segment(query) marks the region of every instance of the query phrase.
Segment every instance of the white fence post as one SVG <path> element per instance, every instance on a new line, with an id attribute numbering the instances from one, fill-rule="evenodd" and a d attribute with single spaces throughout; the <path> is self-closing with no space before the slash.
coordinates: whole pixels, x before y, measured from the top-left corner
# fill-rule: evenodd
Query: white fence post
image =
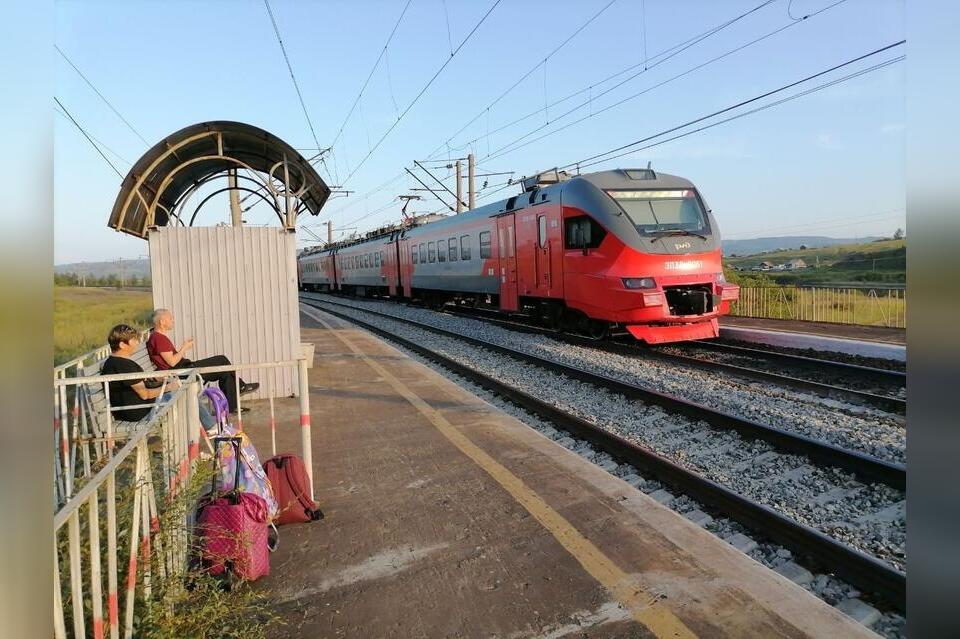
<path id="1" fill-rule="evenodd" d="M 298 364 L 300 415 L 302 449 L 304 461 L 310 482 L 310 498 L 314 498 L 314 490 L 311 435 L 311 420 L 309 394 L 308 371 L 306 359 L 300 359 Z"/>

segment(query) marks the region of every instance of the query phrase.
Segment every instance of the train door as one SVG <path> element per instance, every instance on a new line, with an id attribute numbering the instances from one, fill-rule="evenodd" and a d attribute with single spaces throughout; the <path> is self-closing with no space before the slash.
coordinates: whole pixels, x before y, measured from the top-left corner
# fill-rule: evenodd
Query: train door
<path id="1" fill-rule="evenodd" d="M 497 218 L 499 275 L 500 279 L 500 309 L 507 311 L 516 311 L 519 307 L 517 273 L 516 243 L 515 232 L 515 221 L 513 213 Z"/>
<path id="2" fill-rule="evenodd" d="M 392 297 L 398 297 L 401 283 L 400 269 L 403 262 L 401 256 L 402 254 L 400 244 L 397 240 L 397 236 L 393 235 L 385 248 L 386 258 L 389 265 L 387 271 L 387 275 L 389 283 L 389 295 Z"/>
<path id="3" fill-rule="evenodd" d="M 538 287 L 537 260 L 535 253 L 537 241 L 536 215 L 529 211 L 520 211 L 514 215 L 516 236 L 515 245 L 517 257 L 516 264 L 517 270 L 518 292 L 519 296 L 536 296 Z"/>
<path id="4" fill-rule="evenodd" d="M 542 295 L 549 296 L 551 285 L 551 278 L 550 243 L 548 235 L 548 217 L 546 208 L 542 208 L 537 212 L 536 221 L 537 234 L 534 252 L 536 257 L 537 286 L 538 292 Z"/>
<path id="5" fill-rule="evenodd" d="M 411 246 L 410 239 L 404 238 L 398 241 L 398 247 L 400 259 L 399 269 L 400 285 L 403 297 L 408 298 L 412 298 L 412 280 L 414 267 L 412 263 Z"/>
<path id="6" fill-rule="evenodd" d="M 562 260 L 563 256 L 563 230 L 561 222 L 561 208 L 557 206 L 547 206 L 537 210 L 537 223 L 536 254 L 538 289 L 540 296 L 559 298 L 563 296 Z"/>
<path id="7" fill-rule="evenodd" d="M 380 246 L 381 260 L 380 268 L 382 281 L 385 283 L 387 290 L 389 296 L 394 296 L 396 292 L 396 284 L 395 280 L 396 266 L 396 257 L 394 251 L 394 246 L 392 242 L 388 241 Z"/>

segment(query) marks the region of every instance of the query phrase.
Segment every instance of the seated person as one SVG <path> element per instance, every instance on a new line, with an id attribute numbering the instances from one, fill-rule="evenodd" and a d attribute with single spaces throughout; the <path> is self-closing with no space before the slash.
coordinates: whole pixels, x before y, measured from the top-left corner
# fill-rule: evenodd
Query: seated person
<path id="1" fill-rule="evenodd" d="M 161 380 L 139 379 L 109 381 L 109 387 L 111 411 L 115 418 L 125 421 L 140 421 L 157 407 L 145 406 L 137 408 L 123 408 L 129 406 L 155 403 L 151 401 L 161 396 L 162 384 Z M 104 360 L 100 373 L 104 375 L 132 373 L 140 373 L 144 370 L 131 358 L 140 344 L 139 331 L 125 324 L 119 324 L 112 329 L 108 337 L 111 355 Z M 205 428 L 210 428 L 216 421 L 201 402 L 200 407 L 200 420 Z M 171 378 L 166 385 L 167 390 L 173 391 L 180 387 L 177 378 Z M 162 402 L 169 400 L 173 392 L 163 393 Z"/>
<path id="2" fill-rule="evenodd" d="M 218 355 L 198 360 L 190 360 L 185 357 L 186 353 L 194 347 L 193 338 L 186 339 L 178 350 L 168 335 L 174 329 L 175 321 L 173 313 L 167 309 L 156 309 L 153 314 L 153 328 L 147 341 L 147 349 L 151 359 L 158 370 L 167 370 L 173 368 L 197 368 L 213 366 L 227 366 L 232 363 L 225 355 Z M 237 384 L 236 373 L 231 370 L 217 373 L 201 373 L 202 380 L 209 382 L 217 382 L 221 391 L 226 395 L 231 415 L 237 412 Z M 240 395 L 259 389 L 259 383 L 247 383 L 240 379 Z"/>

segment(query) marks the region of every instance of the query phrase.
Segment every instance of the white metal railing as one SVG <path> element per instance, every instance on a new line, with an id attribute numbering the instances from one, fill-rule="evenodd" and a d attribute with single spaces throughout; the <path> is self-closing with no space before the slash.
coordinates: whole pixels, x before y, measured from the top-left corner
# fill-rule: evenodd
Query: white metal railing
<path id="1" fill-rule="evenodd" d="M 906 290 L 897 288 L 845 287 L 812 287 L 768 286 L 764 287 L 740 287 L 740 299 L 731 305 L 731 315 L 744 317 L 782 319 L 901 328 L 906 328 Z"/>
<path id="2" fill-rule="evenodd" d="M 159 541 L 157 525 L 159 516 L 153 453 L 159 453 L 161 491 L 164 496 L 175 495 L 189 478 L 199 451 L 199 414 L 198 395 L 201 387 L 198 375 L 191 373 L 169 401 L 160 407 L 155 417 L 131 433 L 119 450 L 108 444 L 96 471 L 84 478 L 84 482 L 54 514 L 54 632 L 57 639 L 66 637 L 68 625 L 72 627 L 74 637 L 86 637 L 88 626 L 94 639 L 109 636 L 114 639 L 120 635 L 120 600 L 118 572 L 122 541 L 119 537 L 121 527 L 118 491 L 133 490 L 132 507 L 126 527 L 128 534 L 123 630 L 124 637 L 133 637 L 138 580 L 143 599 L 150 600 L 152 571 L 155 565 L 160 576 L 180 574 L 186 568 L 188 556 L 187 520 L 175 522 L 175 533 L 164 537 L 166 543 L 150 545 L 152 539 Z M 69 578 L 69 603 L 65 606 L 62 583 Z M 103 571 L 104 540 L 106 545 L 106 589 Z M 87 524 L 85 540 L 81 524 L 84 518 Z M 112 432 L 108 431 L 106 442 L 112 444 Z M 106 511 L 105 523 L 101 515 L 101 507 Z M 159 436 L 157 442 L 150 442 L 151 436 Z M 85 577 L 89 591 L 85 593 Z"/>
<path id="3" fill-rule="evenodd" d="M 199 394 L 202 388 L 200 373 L 293 367 L 297 370 L 302 454 L 309 475 L 311 498 L 314 493 L 307 358 L 274 362 L 110 375 L 83 375 L 110 353 L 103 347 L 53 369 L 55 466 L 54 471 L 54 615 L 56 637 L 67 637 L 67 626 L 72 626 L 73 636 L 119 637 L 118 555 L 124 540 L 118 539 L 118 493 L 133 491 L 127 551 L 127 573 L 123 631 L 125 637 L 133 636 L 135 602 L 151 596 L 151 569 L 172 576 L 185 569 L 188 555 L 189 520 L 173 522 L 174 537 L 157 530 L 159 518 L 157 493 L 170 497 L 191 477 L 198 455 L 202 427 L 199 420 Z M 163 378 L 165 384 L 174 377 L 181 378 L 180 387 L 172 391 L 172 397 L 142 421 L 133 423 L 114 417 L 110 398 L 109 382 L 134 379 Z M 272 387 L 268 386 L 272 451 L 276 455 L 276 418 Z M 89 401 L 91 388 L 102 389 L 103 401 Z M 106 590 L 102 558 L 104 542 L 106 546 Z M 154 484 L 158 472 L 162 480 L 159 487 Z M 238 410 L 237 428 L 243 429 Z M 60 589 L 69 579 L 69 588 Z M 101 511 L 106 510 L 105 523 Z"/>

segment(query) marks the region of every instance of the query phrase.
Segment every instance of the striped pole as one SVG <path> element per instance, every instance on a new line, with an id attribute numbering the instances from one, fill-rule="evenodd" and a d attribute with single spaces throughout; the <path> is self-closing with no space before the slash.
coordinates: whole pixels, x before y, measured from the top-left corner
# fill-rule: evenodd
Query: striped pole
<path id="1" fill-rule="evenodd" d="M 104 635 L 101 567 L 100 524 L 99 506 L 98 502 L 99 490 L 94 490 L 89 500 L 89 520 L 91 597 L 92 601 L 92 619 L 94 639 L 103 639 Z"/>
<path id="2" fill-rule="evenodd" d="M 314 498 L 314 490 L 311 435 L 311 424 L 309 394 L 308 373 L 306 358 L 298 361 L 301 437 L 303 457 L 310 483 L 310 498 Z"/>
<path id="3" fill-rule="evenodd" d="M 142 487 L 139 485 L 143 466 L 143 449 L 138 444 L 137 448 L 134 481 L 134 502 L 131 516 L 129 554 L 127 574 L 125 609 L 125 639 L 132 639 L 133 635 L 134 609 L 137 568 L 137 561 L 139 550 L 139 534 L 140 528 L 139 519 L 142 515 L 141 497 Z"/>

